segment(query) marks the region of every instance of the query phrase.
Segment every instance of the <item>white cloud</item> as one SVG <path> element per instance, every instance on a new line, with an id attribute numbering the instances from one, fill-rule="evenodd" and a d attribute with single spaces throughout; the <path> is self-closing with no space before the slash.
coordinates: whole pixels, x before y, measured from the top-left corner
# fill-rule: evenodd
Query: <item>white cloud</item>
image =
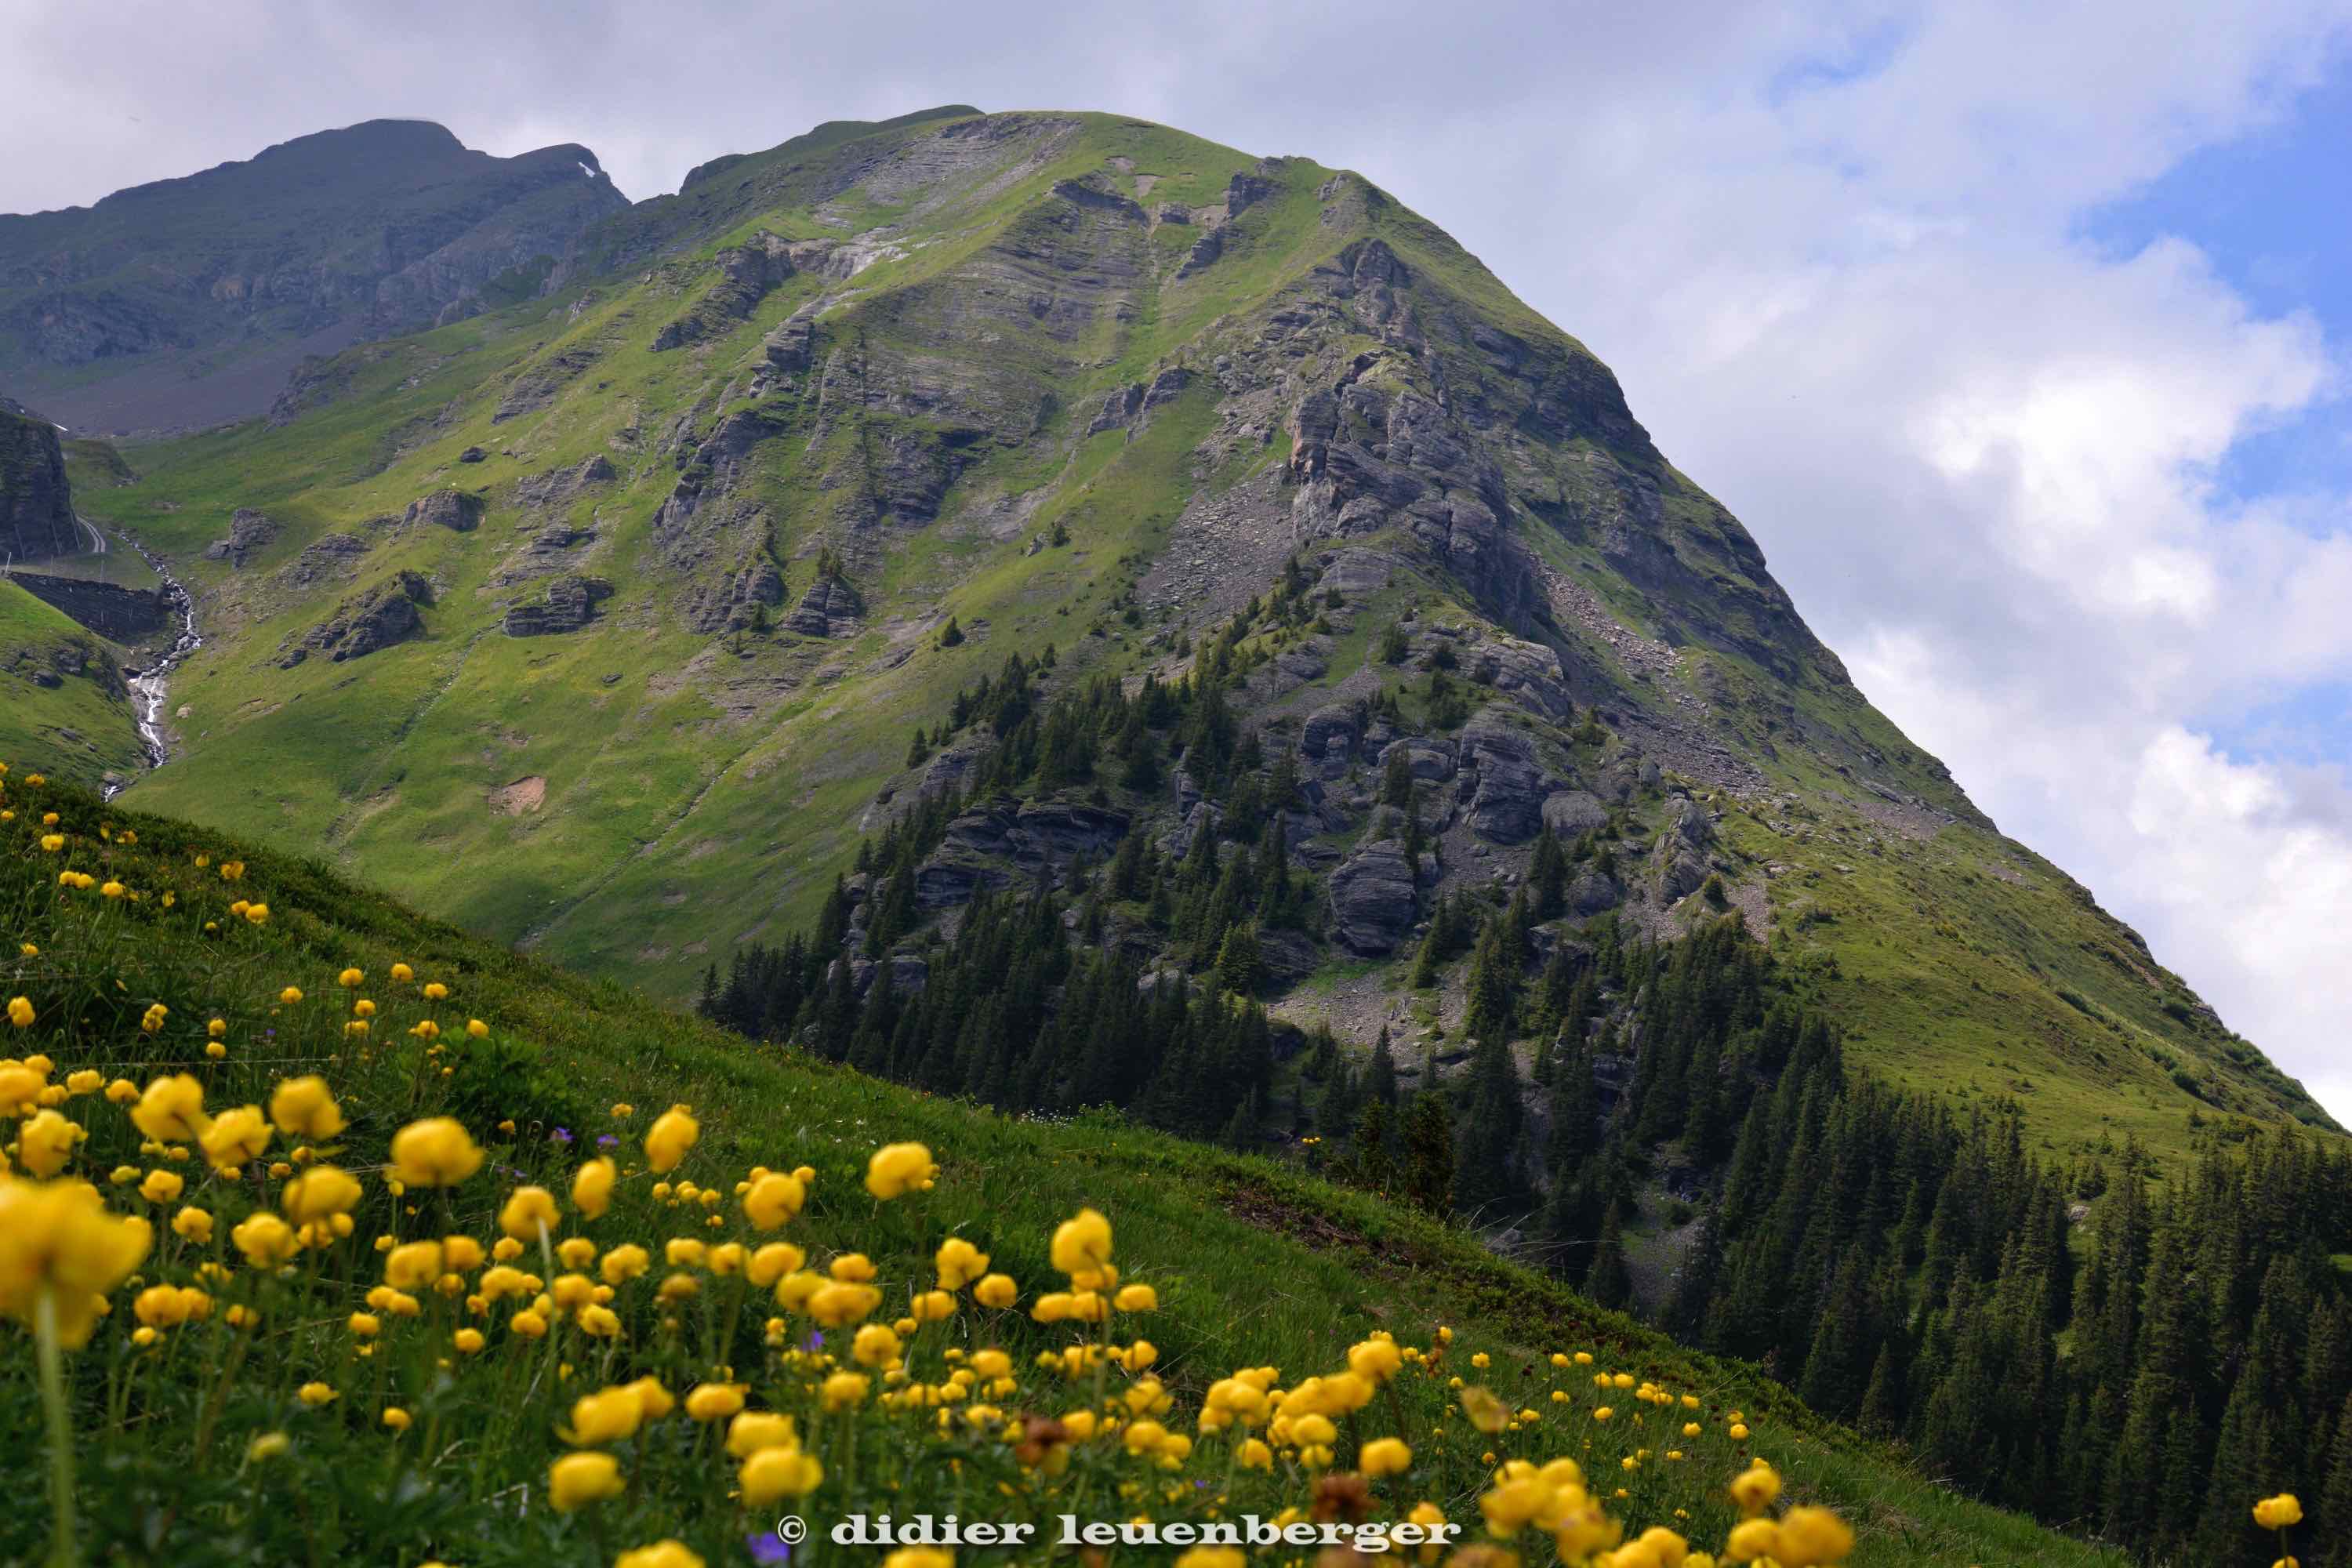
<path id="1" fill-rule="evenodd" d="M 2341 496 L 2229 496 L 2215 469 L 2245 435 L 2338 396 L 2336 352 L 2309 318 L 2257 318 L 2185 239 L 2116 258 L 2078 241 L 2080 220 L 2203 146 L 2276 123 L 2301 90 L 2344 64 L 2345 5 L 2300 0 L 2250 6 L 2166 0 L 1913 5 L 1873 0 L 1455 8 L 1433 28 L 1425 6 L 1389 0 L 1259 7 L 1231 0 L 1106 14 L 1065 3 L 978 8 L 890 0 L 834 15 L 701 4 L 547 7 L 426 4 L 401 13 L 126 4 L 95 25 L 83 7 L 36 4 L 0 64 L 0 136 L 51 153 L 0 168 L 0 207 L 76 200 L 370 114 L 430 115 L 494 152 L 583 141 L 631 195 L 656 195 L 709 155 L 767 146 L 824 118 L 880 116 L 942 101 L 1120 109 L 1264 153 L 1301 153 L 1362 170 L 1455 235 L 1522 295 L 1610 361 L 1661 446 L 1746 520 L 1809 618 L 1898 722 L 1943 757 L 1995 817 L 2092 886 L 2240 1027 L 2352 1121 L 2352 1057 L 2336 1021 L 2352 1011 L 2350 797 L 2340 780 L 2214 746 L 2231 716 L 2352 675 L 2352 548 Z"/>

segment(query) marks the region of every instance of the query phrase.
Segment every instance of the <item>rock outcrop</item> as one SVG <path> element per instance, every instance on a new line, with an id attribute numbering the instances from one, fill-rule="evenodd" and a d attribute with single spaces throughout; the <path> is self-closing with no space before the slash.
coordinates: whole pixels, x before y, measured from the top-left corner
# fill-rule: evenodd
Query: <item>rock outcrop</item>
<path id="1" fill-rule="evenodd" d="M 564 576 L 549 584 L 543 601 L 514 605 L 507 611 L 502 626 L 507 636 L 518 637 L 563 634 L 580 630 L 594 618 L 596 605 L 614 592 L 611 584 L 602 579 L 583 576 Z"/>
<path id="2" fill-rule="evenodd" d="M 1361 846 L 1333 871 L 1330 879 L 1333 940 L 1358 956 L 1384 956 L 1395 951 L 1410 934 L 1417 919 L 1418 868 L 1407 858 L 1402 840 L 1389 837 Z"/>
<path id="3" fill-rule="evenodd" d="M 432 603 L 430 582 L 421 574 L 404 569 L 385 581 L 341 603 L 332 616 L 282 647 L 278 661 L 280 668 L 292 668 L 315 653 L 338 662 L 362 658 L 417 634 L 424 626 L 419 606 Z"/>
<path id="4" fill-rule="evenodd" d="M 226 561 L 234 568 L 241 568 L 248 556 L 274 540 L 278 531 L 275 521 L 257 510 L 241 508 L 233 511 L 227 534 L 208 545 L 204 553 L 207 560 Z"/>
<path id="5" fill-rule="evenodd" d="M 55 426 L 7 399 L 0 399 L 0 556 L 21 562 L 76 553 L 89 547 L 82 530 L 75 520 L 60 442 Z"/>
<path id="6" fill-rule="evenodd" d="M 445 489 L 419 498 L 410 503 L 404 516 L 404 522 L 440 525 L 460 533 L 470 531 L 478 527 L 485 507 L 481 498 L 463 491 Z"/>
<path id="7" fill-rule="evenodd" d="M 1012 885 L 1016 874 L 1034 880 L 1083 857 L 1098 862 L 1129 831 L 1129 819 L 1125 814 L 1079 804 L 999 799 L 959 816 L 949 826 L 941 847 L 917 869 L 915 889 L 918 905 L 929 911 L 968 902 L 982 887 L 1000 889 Z"/>
<path id="8" fill-rule="evenodd" d="M 863 602 L 850 584 L 835 574 L 817 579 L 783 622 L 785 628 L 801 636 L 822 638 L 855 634 L 856 619 L 864 614 Z"/>

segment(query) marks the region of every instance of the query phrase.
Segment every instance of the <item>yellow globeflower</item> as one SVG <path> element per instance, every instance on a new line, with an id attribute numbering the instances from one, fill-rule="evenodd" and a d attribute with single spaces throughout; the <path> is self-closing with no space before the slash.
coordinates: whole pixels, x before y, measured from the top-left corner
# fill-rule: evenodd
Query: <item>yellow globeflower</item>
<path id="1" fill-rule="evenodd" d="M 1097 1271 L 1108 1266 L 1112 1251 L 1112 1231 L 1107 1217 L 1092 1208 L 1087 1208 L 1057 1227 L 1051 1241 L 1051 1258 L 1054 1267 L 1068 1276 Z"/>
<path id="2" fill-rule="evenodd" d="M 619 1495 L 624 1486 L 616 1458 L 606 1453 L 573 1453 L 559 1458 L 551 1466 L 549 1484 L 550 1503 L 560 1512 L 570 1512 L 595 1501 Z"/>
<path id="3" fill-rule="evenodd" d="M 1771 1553 L 1783 1568 L 1819 1568 L 1842 1563 L 1853 1549 L 1854 1538 L 1851 1530 L 1831 1510 L 1820 1507 L 1801 1506 L 1790 1509 L 1778 1522 L 1778 1543 Z"/>
<path id="4" fill-rule="evenodd" d="M 149 1084 L 130 1113 L 135 1127 L 147 1137 L 167 1143 L 194 1142 L 209 1122 L 203 1110 L 203 1090 L 201 1083 L 190 1075 L 180 1074 L 156 1078 Z"/>
<path id="5" fill-rule="evenodd" d="M 383 1270 L 385 1284 L 397 1290 L 420 1290 L 433 1287 L 445 1272 L 445 1252 L 440 1242 L 424 1240 L 394 1247 L 384 1257 Z"/>
<path id="6" fill-rule="evenodd" d="M 615 1561 L 615 1568 L 706 1568 L 704 1559 L 675 1539 L 666 1539 L 660 1542 L 623 1552 Z"/>
<path id="7" fill-rule="evenodd" d="M 1017 1302 L 1017 1286 L 1012 1278 L 1003 1273 L 991 1273 L 980 1279 L 973 1288 L 973 1298 L 980 1305 L 999 1310 L 1009 1309 Z"/>
<path id="8" fill-rule="evenodd" d="M 30 1174 L 45 1179 L 57 1175 L 68 1164 L 76 1143 L 86 1135 L 82 1128 L 53 1109 L 44 1109 L 19 1127 L 17 1150 L 20 1162 Z"/>
<path id="9" fill-rule="evenodd" d="M 858 1364 L 878 1368 L 886 1368 L 898 1359 L 900 1348 L 898 1337 L 893 1328 L 881 1324 L 868 1324 L 859 1329 L 853 1341 L 852 1357 Z"/>
<path id="10" fill-rule="evenodd" d="M 359 1181 L 337 1167 L 323 1164 L 313 1166 L 284 1186 L 280 1204 L 289 1220 L 299 1226 L 349 1213 L 363 1195 Z"/>
<path id="11" fill-rule="evenodd" d="M 36 1016 L 35 1007 L 26 996 L 19 995 L 11 998 L 7 1005 L 7 1016 L 11 1024 L 19 1028 L 29 1027 Z"/>
<path id="12" fill-rule="evenodd" d="M 289 1260 L 299 1249 L 299 1241 L 293 1229 L 277 1215 L 265 1211 L 253 1214 L 232 1229 L 231 1241 L 255 1268 L 269 1268 Z"/>
<path id="13" fill-rule="evenodd" d="M 485 1156 L 463 1126 L 454 1119 L 443 1117 L 412 1122 L 394 1135 L 390 1148 L 394 1174 L 407 1186 L 452 1186 L 463 1183 L 479 1169 Z"/>
<path id="14" fill-rule="evenodd" d="M 621 1440 L 634 1434 L 645 1416 L 645 1402 L 639 1391 L 632 1385 L 614 1385 L 576 1400 L 572 1407 L 571 1427 L 565 1438 L 576 1447 L 587 1447 Z"/>
<path id="15" fill-rule="evenodd" d="M 763 1507 L 787 1498 L 801 1497 L 814 1490 L 822 1483 L 824 1469 L 816 1458 L 794 1447 L 776 1446 L 760 1448 L 742 1461 L 738 1478 L 744 1505 L 751 1507 Z"/>
<path id="16" fill-rule="evenodd" d="M 866 1188 L 877 1199 L 890 1200 L 912 1191 L 927 1189 L 935 1179 L 939 1170 L 928 1148 L 920 1143 L 908 1142 L 887 1145 L 871 1155 L 866 1180 Z"/>
<path id="17" fill-rule="evenodd" d="M 515 1190 L 502 1207 L 498 1220 L 502 1233 L 518 1240 L 530 1241 L 554 1228 L 560 1222 L 560 1214 L 554 1197 L 545 1188 L 535 1185 L 525 1185 Z"/>
<path id="18" fill-rule="evenodd" d="M 346 1122 L 324 1079 L 313 1075 L 281 1080 L 270 1098 L 270 1118 L 282 1134 L 319 1142 L 332 1139 L 343 1131 Z"/>
<path id="19" fill-rule="evenodd" d="M 226 1111 L 200 1134 L 199 1142 L 215 1170 L 234 1171 L 258 1158 L 268 1145 L 272 1132 L 258 1106 L 248 1105 Z"/>
<path id="20" fill-rule="evenodd" d="M 688 1394 L 684 1402 L 686 1411 L 689 1418 L 699 1424 L 730 1418 L 743 1409 L 745 1389 L 741 1384 L 707 1383 L 698 1385 Z"/>
<path id="21" fill-rule="evenodd" d="M 1140 1283 L 1123 1286 L 1115 1296 L 1114 1304 L 1118 1310 L 1128 1312 L 1145 1312 L 1156 1310 L 1159 1305 L 1155 1288 Z"/>
<path id="22" fill-rule="evenodd" d="M 1779 1558 L 1781 1549 L 1780 1527 L 1770 1519 L 1759 1518 L 1741 1521 L 1730 1531 L 1723 1555 L 1734 1563 L 1749 1563 L 1760 1558 Z"/>
<path id="23" fill-rule="evenodd" d="M 752 1182 L 741 1199 L 746 1216 L 756 1228 L 768 1231 L 779 1227 L 800 1213 L 805 1201 L 805 1187 L 790 1174 L 772 1172 Z"/>
<path id="24" fill-rule="evenodd" d="M 903 1547 L 892 1552 L 883 1560 L 882 1568 L 953 1568 L 952 1553 L 944 1550 L 927 1547 Z"/>
<path id="25" fill-rule="evenodd" d="M 1246 1557 L 1241 1549 L 1235 1547 L 1202 1546 L 1191 1548 L 1175 1558 L 1175 1568 L 1246 1568 Z"/>
<path id="26" fill-rule="evenodd" d="M 676 1169 L 699 1138 L 699 1125 L 688 1106 L 680 1104 L 674 1106 L 656 1120 L 647 1132 L 645 1144 L 649 1167 L 656 1173 L 667 1173 Z"/>
<path id="27" fill-rule="evenodd" d="M 59 1342 L 70 1349 L 86 1343 L 100 1311 L 100 1300 L 131 1273 L 147 1253 L 152 1235 L 145 1220 L 110 1214 L 95 1187 L 71 1181 L 43 1184 L 0 1179 L 0 1312 L 38 1331 L 46 1304 Z"/>
<path id="28" fill-rule="evenodd" d="M 214 1228 L 214 1219 L 209 1212 L 200 1207 L 187 1206 L 181 1209 L 173 1217 L 171 1227 L 175 1235 L 198 1246 L 210 1245 Z"/>
<path id="29" fill-rule="evenodd" d="M 772 1412 L 745 1411 L 735 1416 L 729 1426 L 725 1449 L 731 1456 L 740 1459 L 767 1447 L 797 1447 L 798 1438 L 792 1416 Z"/>
<path id="30" fill-rule="evenodd" d="M 613 1190 L 617 1179 L 617 1169 L 612 1159 L 600 1157 L 585 1163 L 575 1175 L 572 1189 L 572 1198 L 574 1205 L 584 1217 L 592 1220 L 601 1218 L 608 1212 Z"/>
<path id="31" fill-rule="evenodd" d="M 990 1261 L 989 1255 L 980 1252 L 971 1242 L 961 1237 L 950 1237 L 937 1250 L 934 1258 L 939 1289 L 953 1291 L 985 1276 Z"/>
<path id="32" fill-rule="evenodd" d="M 863 1405 L 870 1393 L 871 1381 L 866 1375 L 844 1371 L 833 1373 L 824 1380 L 821 1389 L 822 1403 L 828 1412 L 838 1412 L 856 1408 Z"/>
<path id="33" fill-rule="evenodd" d="M 2289 1528 L 2300 1522 L 2304 1516 L 2299 1500 L 2294 1494 L 2283 1493 L 2259 1501 L 2253 1507 L 2253 1518 L 2258 1526 L 2266 1530 L 2278 1530 Z"/>
<path id="34" fill-rule="evenodd" d="M 1769 1465 L 1757 1465 L 1739 1474 L 1729 1483 L 1729 1492 L 1745 1516 L 1753 1516 L 1761 1512 L 1779 1498 L 1782 1484 L 1780 1475 Z"/>
<path id="35" fill-rule="evenodd" d="M 1364 1444 L 1359 1455 L 1359 1468 L 1368 1479 L 1405 1472 L 1412 1465 L 1412 1450 L 1402 1440 L 1393 1437 L 1384 1437 Z"/>
<path id="36" fill-rule="evenodd" d="M 383 1411 L 381 1418 L 383 1426 L 396 1432 L 404 1432 L 410 1428 L 413 1421 L 408 1411 L 397 1406 L 389 1406 Z"/>
<path id="37" fill-rule="evenodd" d="M 312 1381 L 305 1384 L 297 1391 L 298 1396 L 302 1403 L 312 1407 L 321 1407 L 335 1401 L 340 1394 L 331 1385 L 321 1381 Z"/>

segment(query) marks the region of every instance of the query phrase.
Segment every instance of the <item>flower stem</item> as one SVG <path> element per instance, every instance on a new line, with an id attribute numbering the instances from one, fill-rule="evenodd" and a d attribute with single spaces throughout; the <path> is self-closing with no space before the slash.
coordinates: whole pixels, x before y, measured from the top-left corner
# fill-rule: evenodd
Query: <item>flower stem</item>
<path id="1" fill-rule="evenodd" d="M 50 1559 L 52 1568 L 71 1568 L 79 1561 L 75 1542 L 75 1496 L 71 1423 L 65 1393 L 54 1287 L 45 1286 L 37 1300 L 36 1313 L 38 1373 L 49 1431 L 54 1530 Z"/>

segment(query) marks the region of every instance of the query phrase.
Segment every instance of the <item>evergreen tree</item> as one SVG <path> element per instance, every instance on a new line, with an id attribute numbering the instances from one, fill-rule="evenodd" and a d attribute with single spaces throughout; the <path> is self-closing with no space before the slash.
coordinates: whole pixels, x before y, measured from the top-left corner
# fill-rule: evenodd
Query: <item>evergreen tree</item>
<path id="1" fill-rule="evenodd" d="M 1442 1095 L 1426 1090 L 1413 1096 L 1406 1114 L 1403 1131 L 1404 1152 L 1404 1196 L 1418 1207 L 1433 1214 L 1445 1215 L 1452 1211 L 1454 1163 L 1452 1118 Z"/>

